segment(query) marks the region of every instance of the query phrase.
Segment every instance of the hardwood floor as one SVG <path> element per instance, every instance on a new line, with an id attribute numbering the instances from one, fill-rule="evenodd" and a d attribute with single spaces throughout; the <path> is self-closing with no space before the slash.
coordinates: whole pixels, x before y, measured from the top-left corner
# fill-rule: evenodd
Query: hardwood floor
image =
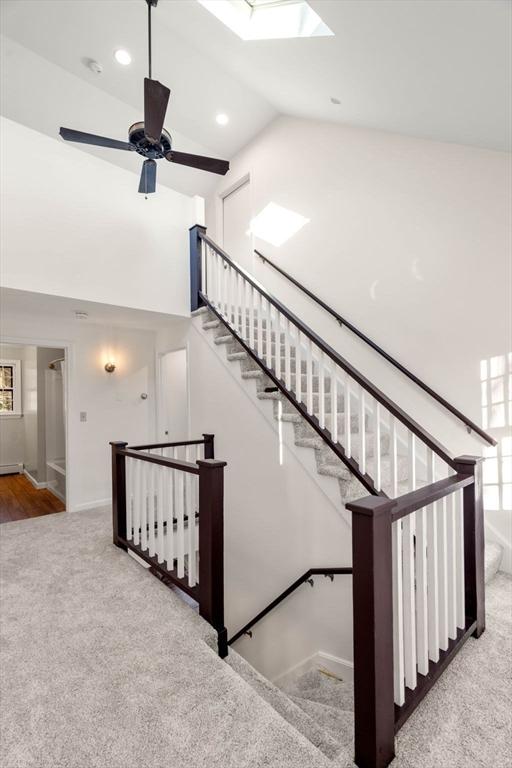
<path id="1" fill-rule="evenodd" d="M 0 523 L 15 521 L 63 511 L 66 506 L 52 493 L 46 489 L 36 489 L 24 475 L 18 474 L 0 476 Z"/>

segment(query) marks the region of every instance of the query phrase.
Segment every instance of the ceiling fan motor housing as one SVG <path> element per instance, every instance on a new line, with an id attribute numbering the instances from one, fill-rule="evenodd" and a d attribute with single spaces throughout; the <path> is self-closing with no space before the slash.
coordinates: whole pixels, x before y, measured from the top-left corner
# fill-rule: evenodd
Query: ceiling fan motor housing
<path id="1" fill-rule="evenodd" d="M 172 144 L 172 140 L 168 131 L 163 128 L 159 143 L 152 143 L 146 136 L 144 130 L 144 122 L 138 122 L 129 127 L 129 142 L 135 151 L 146 159 L 160 159 L 165 157 L 166 153 L 170 152 Z"/>

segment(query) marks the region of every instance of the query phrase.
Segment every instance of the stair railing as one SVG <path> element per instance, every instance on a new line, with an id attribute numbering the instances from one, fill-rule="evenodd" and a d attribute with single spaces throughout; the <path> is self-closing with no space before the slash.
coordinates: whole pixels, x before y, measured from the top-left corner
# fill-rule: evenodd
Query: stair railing
<path id="1" fill-rule="evenodd" d="M 455 469 L 454 457 L 446 448 L 357 370 L 250 275 L 207 236 L 204 228 L 197 225 L 190 230 L 191 263 L 191 310 L 207 306 L 252 359 L 256 362 L 338 458 L 346 465 L 367 491 L 374 495 L 396 496 L 400 487 L 409 486 L 413 478 L 416 484 L 428 483 L 427 468 L 433 465 L 435 478 L 446 476 Z M 441 459 L 434 467 L 434 457 Z M 374 431 L 367 435 L 369 424 Z"/>
<path id="2" fill-rule="evenodd" d="M 397 369 L 465 425 L 469 433 L 473 432 L 490 445 L 497 446 L 497 441 L 427 384 L 387 352 L 358 328 L 281 267 L 280 267 L 258 250 L 254 248 L 254 252 L 264 263 L 269 265 L 336 320 L 341 327 L 349 330 Z"/>
<path id="3" fill-rule="evenodd" d="M 469 637 L 479 637 L 485 629 L 484 569 L 484 534 L 482 488 L 482 458 L 470 456 L 452 457 L 446 449 L 347 362 L 206 236 L 204 228 L 197 226 L 190 229 L 192 310 L 207 306 L 245 350 L 372 495 L 345 505 L 352 514 L 355 726 L 355 760 L 359 768 L 385 768 L 394 757 L 394 736 Z M 367 450 L 366 419 L 370 414 L 373 424 L 373 454 Z M 389 461 L 387 477 L 383 477 L 382 444 L 388 443 Z M 342 393 L 342 427 L 337 422 L 338 390 Z M 314 397 L 313 376 L 318 384 L 318 398 Z M 332 412 L 329 417 L 325 405 L 326 394 Z"/>
<path id="4" fill-rule="evenodd" d="M 394 737 L 470 636 L 480 637 L 485 628 L 484 565 L 484 537 L 481 458 L 462 456 L 455 460 L 457 474 L 392 500 L 370 496 L 347 505 L 352 514 L 354 659 L 355 762 L 361 768 L 385 768 L 394 757 Z"/>
<path id="5" fill-rule="evenodd" d="M 177 586 L 199 604 L 199 614 L 217 630 L 219 655 L 223 658 L 227 655 L 227 632 L 224 625 L 223 526 L 223 475 L 226 462 L 214 460 L 214 436 L 205 434 L 201 440 L 154 444 L 129 447 L 126 442 L 111 442 L 112 454 L 113 544 L 124 550 L 130 550 L 151 566 L 151 571 L 165 583 Z"/>

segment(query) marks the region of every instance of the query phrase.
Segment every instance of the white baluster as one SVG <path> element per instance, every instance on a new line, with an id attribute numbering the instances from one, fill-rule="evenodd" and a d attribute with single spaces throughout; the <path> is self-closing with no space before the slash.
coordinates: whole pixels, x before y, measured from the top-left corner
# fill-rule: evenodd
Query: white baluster
<path id="1" fill-rule="evenodd" d="M 296 376 L 296 389 L 295 394 L 297 402 L 301 403 L 302 399 L 302 373 L 301 340 L 301 333 L 297 327 L 296 332 L 295 358 Z"/>
<path id="2" fill-rule="evenodd" d="M 351 405 L 351 399 L 350 395 L 351 387 L 350 379 L 348 373 L 345 373 L 344 378 L 344 449 L 348 458 L 351 458 L 352 452 L 352 441 L 351 436 L 352 432 Z"/>
<path id="3" fill-rule="evenodd" d="M 281 380 L 281 317 L 280 313 L 276 309 L 275 324 L 276 345 L 275 366 L 275 372 L 277 380 Z"/>
<path id="4" fill-rule="evenodd" d="M 240 276 L 241 286 L 241 334 L 242 338 L 246 341 L 248 340 L 248 331 L 247 327 L 248 317 L 248 301 L 247 296 L 249 285 L 242 276 Z"/>
<path id="5" fill-rule="evenodd" d="M 151 462 L 148 467 L 148 533 L 149 553 L 150 557 L 155 555 L 155 465 Z"/>
<path id="6" fill-rule="evenodd" d="M 438 538 L 437 542 L 438 560 L 439 596 L 439 645 L 442 650 L 447 650 L 448 646 L 448 575 L 447 552 L 447 531 L 446 496 L 438 504 Z"/>
<path id="7" fill-rule="evenodd" d="M 126 539 L 131 541 L 132 537 L 133 517 L 134 495 L 134 464 L 136 460 L 128 457 L 126 460 L 126 483 L 127 487 L 126 510 Z"/>
<path id="8" fill-rule="evenodd" d="M 360 386 L 359 409 L 359 468 L 362 474 L 366 474 L 366 436 L 365 403 L 365 390 Z"/>
<path id="9" fill-rule="evenodd" d="M 311 339 L 306 337 L 306 404 L 307 410 L 310 414 L 314 414 L 313 405 L 313 386 L 312 382 L 313 370 L 312 345 Z"/>
<path id="10" fill-rule="evenodd" d="M 433 503 L 427 507 L 427 590 L 428 612 L 428 635 L 429 657 L 433 662 L 439 661 L 439 592 L 437 551 L 438 523 L 437 505 Z M 427 484 L 433 484 L 435 475 L 435 454 L 427 448 Z"/>
<path id="11" fill-rule="evenodd" d="M 415 555 L 416 577 L 416 630 L 418 671 L 425 676 L 429 670 L 428 625 L 428 598 L 427 593 L 428 587 L 427 564 L 427 509 L 423 507 L 415 513 L 416 533 L 416 551 Z"/>
<path id="12" fill-rule="evenodd" d="M 456 538 L 457 534 L 456 523 L 456 510 L 454 494 L 450 494 L 446 499 L 446 506 L 447 518 L 446 522 L 447 530 L 447 564 L 448 610 L 448 634 L 450 639 L 456 639 L 457 635 L 457 611 L 456 598 L 457 582 L 456 565 Z"/>
<path id="13" fill-rule="evenodd" d="M 184 471 L 177 471 L 176 484 L 176 507 L 175 509 L 177 521 L 177 572 L 178 578 L 184 578 L 184 556 L 185 552 L 184 529 Z"/>
<path id="14" fill-rule="evenodd" d="M 174 527 L 175 491 L 175 480 L 176 470 L 169 468 L 166 478 L 167 500 L 165 516 L 166 518 L 166 553 L 167 569 L 173 572 L 175 553 Z M 175 459 L 175 451 L 173 447 L 171 450 L 171 458 Z"/>
<path id="15" fill-rule="evenodd" d="M 255 291 L 254 287 L 248 283 L 249 297 L 249 344 L 250 348 L 254 351 L 255 347 L 255 317 L 254 306 L 255 296 L 254 298 Z"/>
<path id="16" fill-rule="evenodd" d="M 167 470 L 163 465 L 157 465 L 157 542 L 156 549 L 159 563 L 163 563 L 165 554 L 164 551 L 164 475 Z"/>
<path id="17" fill-rule="evenodd" d="M 133 521 L 133 542 L 135 545 L 139 545 L 140 539 L 140 522 L 142 502 L 142 498 L 141 478 L 143 461 L 136 459 L 134 461 L 134 471 L 135 475 L 134 482 L 134 490 Z"/>
<path id="18" fill-rule="evenodd" d="M 374 443 L 375 465 L 375 473 L 374 482 L 376 490 L 380 492 L 382 485 L 382 473 L 381 450 L 381 417 L 380 404 L 375 399 L 374 404 Z"/>
<path id="19" fill-rule="evenodd" d="M 414 556 L 414 513 L 410 513 L 403 520 L 403 580 L 404 602 L 404 635 L 405 657 L 405 675 L 406 685 L 413 690 L 417 683 L 416 621 L 415 577 Z M 414 436 L 409 431 L 409 488 L 413 491 L 415 482 L 414 470 L 415 466 L 415 447 Z"/>
<path id="20" fill-rule="evenodd" d="M 337 371 L 336 366 L 333 361 L 331 368 L 331 438 L 334 443 L 338 443 L 338 420 L 337 397 L 338 393 L 337 378 Z"/>
<path id="21" fill-rule="evenodd" d="M 290 349 L 291 327 L 290 319 L 286 319 L 285 322 L 285 385 L 288 390 L 291 391 L 292 387 L 291 360 Z"/>
<path id="22" fill-rule="evenodd" d="M 268 300 L 266 302 L 266 311 L 265 315 L 266 321 L 266 348 L 265 361 L 268 368 L 271 369 L 273 368 L 272 347 L 272 306 Z"/>
<path id="23" fill-rule="evenodd" d="M 319 391 L 319 421 L 321 429 L 325 429 L 325 360 L 324 353 L 320 351 L 319 356 L 318 372 L 319 382 L 318 393 Z"/>
<path id="24" fill-rule="evenodd" d="M 257 291 L 257 305 L 256 303 L 257 311 L 257 332 L 258 330 L 257 339 L 258 337 L 257 353 L 258 357 L 262 360 L 264 359 L 263 342 L 263 299 L 260 293 Z"/>
<path id="25" fill-rule="evenodd" d="M 457 624 L 458 628 L 464 629 L 466 624 L 465 613 L 465 589 L 464 566 L 464 532 L 463 509 L 463 493 L 462 489 L 455 493 L 455 507 L 454 511 L 456 523 L 456 564 Z"/>
<path id="26" fill-rule="evenodd" d="M 142 474 L 141 491 L 142 500 L 141 507 L 141 518 L 140 522 L 141 542 L 141 546 L 144 551 L 148 548 L 147 524 L 148 518 L 148 470 L 149 466 L 148 462 L 141 460 L 141 470 Z"/>
<path id="27" fill-rule="evenodd" d="M 397 706 L 402 706 L 405 700 L 404 640 L 403 597 L 403 566 L 402 543 L 402 521 L 399 520 L 392 524 L 392 546 L 393 568 L 393 638 L 394 660 L 394 699 Z"/>
<path id="28" fill-rule="evenodd" d="M 398 453 L 397 430 L 397 423 L 395 417 L 390 413 L 390 474 L 391 494 L 392 498 L 398 498 Z"/>

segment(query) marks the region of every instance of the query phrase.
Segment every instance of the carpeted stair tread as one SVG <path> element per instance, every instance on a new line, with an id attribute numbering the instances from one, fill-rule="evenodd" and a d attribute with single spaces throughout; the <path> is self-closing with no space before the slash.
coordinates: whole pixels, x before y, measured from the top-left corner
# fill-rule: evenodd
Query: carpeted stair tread
<path id="1" fill-rule="evenodd" d="M 292 725 L 327 757 L 331 759 L 339 755 L 343 747 L 343 743 L 335 738 L 326 730 L 302 707 L 297 704 L 284 692 L 264 677 L 241 656 L 231 648 L 226 662 L 266 701 L 270 704 L 282 718 Z"/>
<path id="2" fill-rule="evenodd" d="M 494 542 L 487 541 L 485 547 L 485 580 L 486 584 L 492 580 L 498 571 L 501 563 L 503 552 L 502 547 Z"/>
<path id="3" fill-rule="evenodd" d="M 348 681 L 344 681 L 323 672 L 316 668 L 306 672 L 299 677 L 282 686 L 283 690 L 290 696 L 296 696 L 342 710 L 353 712 L 353 684 Z"/>
<path id="4" fill-rule="evenodd" d="M 296 696 L 290 696 L 291 700 L 296 704 L 338 742 L 348 750 L 352 750 L 354 737 L 354 716 L 352 710 L 344 710 L 319 702 L 307 698 Z"/>

